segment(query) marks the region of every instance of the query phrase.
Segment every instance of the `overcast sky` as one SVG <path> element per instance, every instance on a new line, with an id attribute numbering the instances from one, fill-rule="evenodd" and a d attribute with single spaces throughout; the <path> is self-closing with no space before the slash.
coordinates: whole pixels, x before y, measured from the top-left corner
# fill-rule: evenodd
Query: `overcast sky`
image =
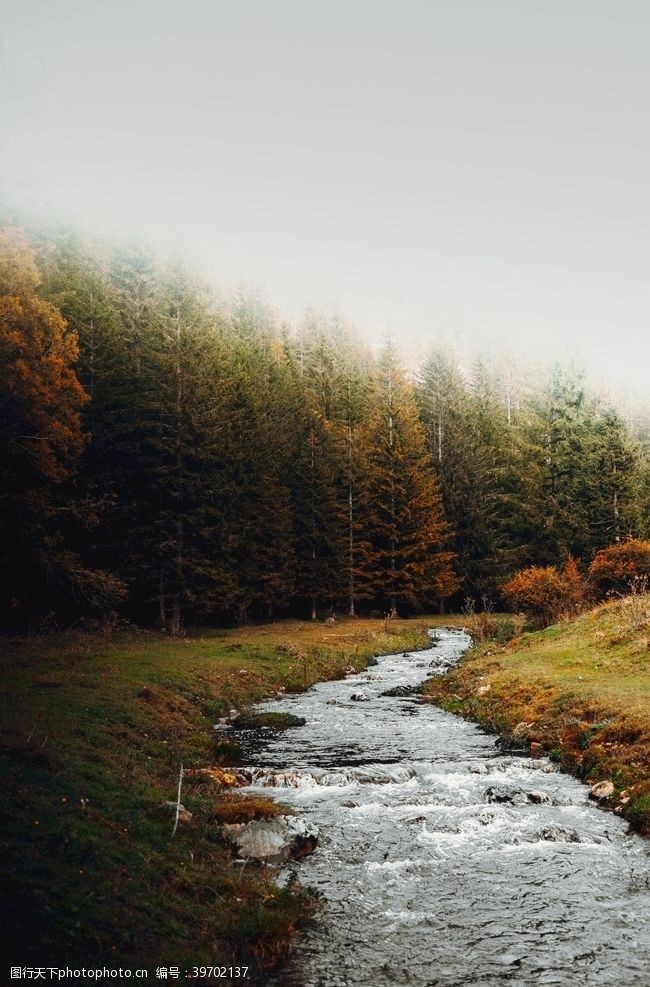
<path id="1" fill-rule="evenodd" d="M 510 341 L 522 353 L 568 352 L 580 355 L 597 373 L 644 392 L 650 356 L 650 3 L 621 0 L 228 0 L 0 0 L 0 192 L 7 201 L 104 232 L 135 233 L 159 245 L 181 247 L 222 284 L 255 283 L 290 314 L 309 302 L 335 306 L 371 339 L 391 332 L 421 345 L 441 334 L 481 341 Z"/>

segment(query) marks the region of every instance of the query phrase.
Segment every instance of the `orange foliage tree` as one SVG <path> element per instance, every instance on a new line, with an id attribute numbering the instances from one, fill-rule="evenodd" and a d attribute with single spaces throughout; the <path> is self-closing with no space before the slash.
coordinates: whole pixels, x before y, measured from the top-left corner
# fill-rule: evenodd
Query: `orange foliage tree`
<path id="1" fill-rule="evenodd" d="M 72 467 L 85 446 L 80 410 L 88 398 L 73 369 L 78 355 L 76 332 L 71 331 L 58 310 L 38 296 L 39 277 L 34 254 L 22 232 L 11 228 L 0 230 L 0 474 L 2 478 L 0 533 L 0 553 L 4 572 L 0 589 L 2 609 L 20 609 L 25 597 L 39 593 L 39 575 L 50 572 L 61 543 L 61 529 L 65 506 L 55 492 L 69 479 Z"/>
<path id="2" fill-rule="evenodd" d="M 2 417 L 2 444 L 10 460 L 23 459 L 50 481 L 59 481 L 67 476 L 70 462 L 81 453 L 85 441 L 81 426 L 80 409 L 88 398 L 75 373 L 74 364 L 78 357 L 77 335 L 53 306 L 39 297 L 37 291 L 40 280 L 33 253 L 22 233 L 14 229 L 0 230 L 0 364 L 2 371 L 0 406 Z"/>

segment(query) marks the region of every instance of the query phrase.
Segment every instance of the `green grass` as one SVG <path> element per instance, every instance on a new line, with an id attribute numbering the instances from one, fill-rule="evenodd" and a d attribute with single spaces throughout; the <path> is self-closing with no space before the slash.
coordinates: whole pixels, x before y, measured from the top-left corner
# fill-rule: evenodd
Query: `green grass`
<path id="1" fill-rule="evenodd" d="M 116 963 L 137 966 L 249 963 L 264 969 L 285 955 L 296 927 L 312 906 L 300 888 L 278 890 L 263 869 L 233 867 L 230 852 L 215 839 L 215 812 L 225 794 L 209 777 L 188 774 L 181 799 L 194 818 L 172 838 L 173 813 L 164 803 L 175 798 L 180 761 L 186 769 L 236 760 L 236 747 L 229 750 L 211 728 L 217 717 L 283 690 L 302 690 L 317 680 L 341 676 L 350 664 L 360 669 L 372 655 L 415 648 L 425 643 L 424 629 L 437 620 L 397 621 L 387 632 L 380 620 L 339 621 L 334 627 L 291 620 L 261 627 L 214 632 L 175 640 L 144 632 L 104 639 L 76 634 L 2 641 L 2 860 L 4 900 L 10 903 L 1 934 L 14 964 Z"/>
<path id="2" fill-rule="evenodd" d="M 634 827 L 648 836 L 650 828 L 650 596 L 636 596 L 608 603 L 576 618 L 535 633 L 524 634 L 501 646 L 490 641 L 475 647 L 457 671 L 428 683 L 427 693 L 431 699 L 447 709 L 476 720 L 488 728 L 510 737 L 517 726 L 517 741 L 548 752 L 566 768 L 591 783 L 610 778 L 617 788 L 609 805 L 630 820 Z"/>

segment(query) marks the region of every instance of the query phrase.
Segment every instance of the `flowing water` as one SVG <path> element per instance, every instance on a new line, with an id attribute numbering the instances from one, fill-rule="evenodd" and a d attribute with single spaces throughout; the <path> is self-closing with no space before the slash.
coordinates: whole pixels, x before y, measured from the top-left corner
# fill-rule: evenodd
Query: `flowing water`
<path id="1" fill-rule="evenodd" d="M 456 662 L 470 641 L 462 631 L 437 631 L 431 649 L 411 654 L 385 656 L 365 672 L 262 706 L 304 716 L 307 725 L 252 743 L 256 786 L 290 804 L 297 814 L 317 824 L 321 835 L 316 853 L 285 870 L 280 879 L 289 880 L 293 873 L 323 896 L 323 907 L 300 937 L 291 963 L 271 981 L 279 987 L 410 984 L 443 987 L 497 985 L 618 985 L 644 987 L 650 986 L 650 856 L 647 842 L 626 834 L 627 824 L 589 801 L 587 788 L 543 759 L 499 753 L 494 739 L 475 726 L 411 696 L 382 696 L 396 686 L 413 687 Z"/>

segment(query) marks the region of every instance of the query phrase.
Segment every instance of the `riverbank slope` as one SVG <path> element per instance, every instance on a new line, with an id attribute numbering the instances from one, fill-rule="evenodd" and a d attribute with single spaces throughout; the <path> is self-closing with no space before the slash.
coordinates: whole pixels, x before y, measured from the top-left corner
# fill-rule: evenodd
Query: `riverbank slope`
<path id="1" fill-rule="evenodd" d="M 265 968 L 283 956 L 300 919 L 309 911 L 309 901 L 297 887 L 279 891 L 262 869 L 234 866 L 230 852 L 214 839 L 214 810 L 224 792 L 211 778 L 185 775 L 181 802 L 193 817 L 172 835 L 176 794 L 181 761 L 185 769 L 214 763 L 220 758 L 218 736 L 213 727 L 220 716 L 283 690 L 302 690 L 318 680 L 341 677 L 350 665 L 360 668 L 375 654 L 414 649 L 427 643 L 426 630 L 444 617 L 409 621 L 339 620 L 332 627 L 319 622 L 284 621 L 257 627 L 211 632 L 175 639 L 143 631 L 104 638 L 78 634 L 1 641 L 2 691 L 2 836 L 5 954 L 16 964 L 52 963 L 141 967 L 244 964 Z"/>
<path id="2" fill-rule="evenodd" d="M 429 681 L 425 691 L 427 699 L 503 735 L 505 745 L 547 753 L 567 770 L 591 784 L 611 780 L 615 790 L 603 803 L 625 817 L 636 831 L 650 837 L 650 596 L 633 596 L 607 603 L 570 621 L 533 633 L 522 634 L 502 646 L 490 641 L 474 646 L 455 671 Z"/>

